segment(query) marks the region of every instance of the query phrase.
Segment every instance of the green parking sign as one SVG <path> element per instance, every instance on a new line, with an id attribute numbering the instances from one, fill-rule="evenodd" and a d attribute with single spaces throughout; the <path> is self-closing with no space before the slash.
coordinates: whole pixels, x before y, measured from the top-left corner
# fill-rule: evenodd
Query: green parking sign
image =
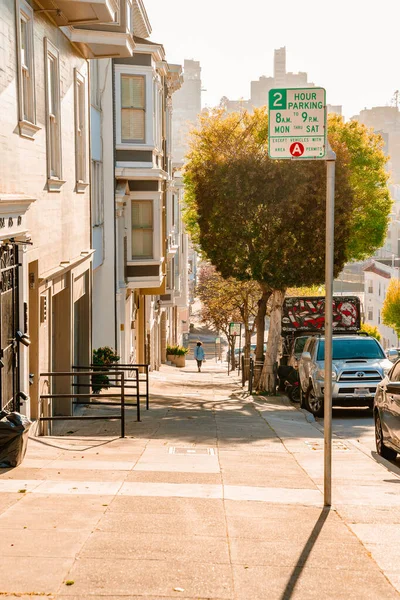
<path id="1" fill-rule="evenodd" d="M 269 110 L 285 110 L 287 107 L 287 89 L 273 89 L 269 91 Z"/>

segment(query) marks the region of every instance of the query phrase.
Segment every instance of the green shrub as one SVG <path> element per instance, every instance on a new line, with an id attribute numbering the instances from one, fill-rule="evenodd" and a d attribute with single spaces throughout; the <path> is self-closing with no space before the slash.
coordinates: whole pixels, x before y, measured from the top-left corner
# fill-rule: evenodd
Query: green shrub
<path id="1" fill-rule="evenodd" d="M 168 345 L 166 349 L 166 355 L 182 356 L 186 355 L 189 351 L 189 349 L 179 345 L 171 346 Z"/>
<path id="2" fill-rule="evenodd" d="M 360 331 L 364 332 L 373 337 L 379 341 L 380 341 L 381 337 L 377 326 L 373 326 L 369 324 L 365 323 L 362 323 Z"/>
<path id="3" fill-rule="evenodd" d="M 104 366 L 104 369 L 98 369 L 101 370 L 107 371 L 109 366 L 117 363 L 121 359 L 111 347 L 106 346 L 93 350 L 93 366 Z M 92 389 L 93 393 L 99 394 L 102 389 L 108 389 L 110 386 L 109 376 L 99 373 L 92 376 Z"/>

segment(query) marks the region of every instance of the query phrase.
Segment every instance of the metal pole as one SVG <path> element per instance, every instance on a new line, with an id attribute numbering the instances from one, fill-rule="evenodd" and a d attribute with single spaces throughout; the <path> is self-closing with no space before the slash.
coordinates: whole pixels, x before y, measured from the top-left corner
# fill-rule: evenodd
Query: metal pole
<path id="1" fill-rule="evenodd" d="M 125 438 L 125 379 L 123 371 L 121 374 L 121 438 Z"/>
<path id="2" fill-rule="evenodd" d="M 332 331 L 333 309 L 333 273 L 334 251 L 334 204 L 335 182 L 335 164 L 336 156 L 329 146 L 326 163 L 327 167 L 326 219 L 326 244 L 325 267 L 325 345 L 324 368 L 325 372 L 324 393 L 324 505 L 327 507 L 331 506 L 332 496 L 332 384 Z"/>
<path id="3" fill-rule="evenodd" d="M 242 337 L 242 324 L 240 324 L 239 344 L 239 350 L 238 359 L 239 357 L 238 364 L 238 375 L 240 374 L 241 362 L 241 355 Z"/>
<path id="4" fill-rule="evenodd" d="M 140 412 L 140 387 L 139 389 L 140 384 L 139 382 L 140 378 L 140 374 L 139 373 L 140 369 L 139 367 L 135 370 L 136 372 L 136 392 L 137 412 L 137 421 L 139 422 L 141 421 Z"/>

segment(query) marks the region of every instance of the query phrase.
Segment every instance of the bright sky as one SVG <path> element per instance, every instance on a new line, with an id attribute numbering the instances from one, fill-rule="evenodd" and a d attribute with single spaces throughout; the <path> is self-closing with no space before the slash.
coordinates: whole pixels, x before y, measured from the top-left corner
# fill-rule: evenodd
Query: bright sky
<path id="1" fill-rule="evenodd" d="M 274 0 L 144 0 L 153 31 L 151 39 L 164 45 L 168 62 L 183 64 L 184 58 L 199 60 L 202 68 L 203 105 L 214 106 L 225 95 L 231 99 L 250 98 L 250 81 L 264 75 L 273 76 L 273 50 L 286 45 L 287 71 L 308 71 L 308 80 L 327 89 L 327 103 L 342 104 L 344 116 L 350 117 L 366 107 L 390 105 L 395 90 L 400 89 L 400 0 Z"/>

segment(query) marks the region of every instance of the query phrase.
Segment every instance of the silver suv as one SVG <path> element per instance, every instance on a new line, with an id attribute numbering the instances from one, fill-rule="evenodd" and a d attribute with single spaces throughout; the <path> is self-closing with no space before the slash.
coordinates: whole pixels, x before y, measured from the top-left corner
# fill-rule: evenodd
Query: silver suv
<path id="1" fill-rule="evenodd" d="M 367 406 L 372 408 L 377 385 L 394 365 L 387 358 L 381 346 L 377 340 L 367 335 L 354 335 L 335 335 L 333 339 L 332 384 L 332 404 L 342 406 Z M 299 362 L 299 370 L 301 405 L 316 416 L 323 416 L 324 376 L 324 337 L 314 336 L 307 340 Z"/>

